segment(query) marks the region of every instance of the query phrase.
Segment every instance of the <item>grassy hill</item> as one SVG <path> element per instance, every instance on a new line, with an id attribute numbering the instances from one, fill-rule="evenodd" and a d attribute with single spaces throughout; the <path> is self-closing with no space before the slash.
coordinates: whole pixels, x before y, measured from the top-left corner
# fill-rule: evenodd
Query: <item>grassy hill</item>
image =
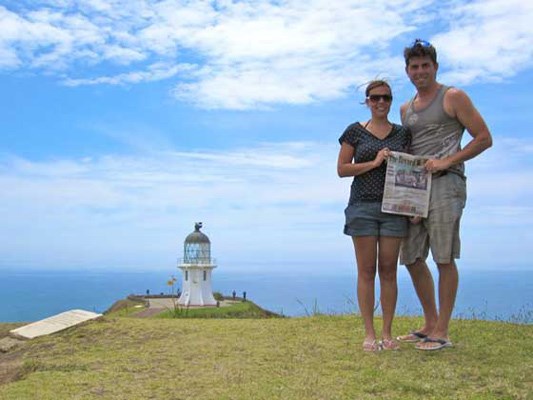
<path id="1" fill-rule="evenodd" d="M 130 297 L 116 302 L 104 313 L 108 316 L 117 317 L 124 317 L 137 316 L 141 314 L 149 315 L 153 318 L 255 318 L 278 318 L 283 316 L 262 308 L 251 301 L 232 301 L 231 298 L 220 298 L 221 301 L 229 301 L 230 303 L 224 306 L 218 307 L 206 307 L 192 308 L 178 306 L 174 304 L 162 309 L 154 310 L 154 313 L 146 313 L 147 305 L 146 301 L 137 297 Z"/>
<path id="2" fill-rule="evenodd" d="M 319 316 L 300 318 L 240 319 L 142 319 L 106 316 L 102 320 L 27 342 L 18 348 L 0 356 L 0 368 L 18 368 L 10 379 L 6 374 L 0 388 L 0 399 L 54 399 L 180 399 L 247 399 L 464 399 L 531 399 L 533 391 L 533 326 L 494 322 L 466 320 L 453 321 L 451 335 L 456 347 L 435 353 L 421 352 L 406 344 L 397 352 L 364 353 L 361 349 L 362 331 L 360 318 L 356 316 Z M 395 333 L 406 332 L 420 324 L 421 319 L 401 317 L 395 321 Z"/>

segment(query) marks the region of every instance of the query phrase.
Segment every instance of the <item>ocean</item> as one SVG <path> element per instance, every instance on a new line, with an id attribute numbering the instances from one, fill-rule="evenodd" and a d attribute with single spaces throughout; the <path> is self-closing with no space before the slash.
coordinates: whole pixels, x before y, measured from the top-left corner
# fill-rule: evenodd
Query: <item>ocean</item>
<path id="1" fill-rule="evenodd" d="M 67 310 L 79 308 L 102 313 L 116 301 L 131 294 L 145 294 L 148 289 L 151 294 L 168 293 L 170 288 L 165 284 L 172 273 L 181 278 L 175 270 L 138 271 L 96 270 L 92 271 L 44 270 L 2 268 L 0 284 L 0 322 L 35 321 Z M 306 316 L 317 312 L 337 314 L 358 312 L 355 294 L 356 272 L 335 274 L 300 272 L 296 270 L 260 272 L 256 269 L 250 272 L 229 272 L 218 269 L 213 272 L 213 290 L 229 296 L 234 289 L 240 297 L 245 290 L 248 298 L 262 307 L 287 316 Z M 460 272 L 460 285 L 453 318 L 472 318 L 523 323 L 533 323 L 533 270 L 497 271 L 469 270 Z M 404 269 L 400 267 L 398 277 L 399 294 L 397 308 L 397 315 L 422 315 L 410 278 Z"/>

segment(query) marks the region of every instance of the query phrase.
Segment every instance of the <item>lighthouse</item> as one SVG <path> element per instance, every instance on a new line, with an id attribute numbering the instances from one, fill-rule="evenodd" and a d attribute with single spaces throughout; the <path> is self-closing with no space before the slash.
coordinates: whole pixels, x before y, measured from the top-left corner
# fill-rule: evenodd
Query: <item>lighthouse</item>
<path id="1" fill-rule="evenodd" d="M 182 293 L 178 300 L 178 304 L 184 306 L 213 306 L 217 303 L 213 296 L 212 290 L 211 277 L 212 270 L 216 267 L 215 260 L 211 258 L 210 240 L 205 234 L 200 231 L 203 223 L 199 222 L 195 224 L 195 230 L 185 238 L 184 245 L 183 258 L 178 261 L 178 268 L 182 270 Z"/>

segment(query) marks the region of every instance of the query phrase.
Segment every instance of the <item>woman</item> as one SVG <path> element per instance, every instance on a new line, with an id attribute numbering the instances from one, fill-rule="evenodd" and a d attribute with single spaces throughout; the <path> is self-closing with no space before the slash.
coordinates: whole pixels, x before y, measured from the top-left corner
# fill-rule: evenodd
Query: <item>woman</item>
<path id="1" fill-rule="evenodd" d="M 339 140 L 341 147 L 338 159 L 337 169 L 340 177 L 354 177 L 348 206 L 345 211 L 346 220 L 344 233 L 351 236 L 354 244 L 358 271 L 357 294 L 360 311 L 364 322 L 365 334 L 363 345 L 364 351 L 397 350 L 400 346 L 393 339 L 391 330 L 397 297 L 397 285 L 396 276 L 398 255 L 401 240 L 407 233 L 407 218 L 403 216 L 383 213 L 381 209 L 386 169 L 386 160 L 390 151 L 406 151 L 410 141 L 409 131 L 402 126 L 389 122 L 388 117 L 392 101 L 391 88 L 387 82 L 380 80 L 369 82 L 365 92 L 366 98 L 365 103 L 371 113 L 371 119 L 363 123 L 356 122 L 347 127 Z M 380 298 L 383 316 L 383 324 L 381 340 L 377 340 L 373 322 L 376 263 L 380 281 Z"/>

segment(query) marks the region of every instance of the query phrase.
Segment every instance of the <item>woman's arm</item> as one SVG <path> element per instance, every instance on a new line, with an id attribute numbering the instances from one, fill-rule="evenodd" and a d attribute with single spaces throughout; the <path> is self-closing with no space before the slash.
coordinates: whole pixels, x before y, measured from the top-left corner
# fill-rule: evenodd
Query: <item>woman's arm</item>
<path id="1" fill-rule="evenodd" d="M 339 153 L 337 166 L 337 170 L 339 177 L 358 176 L 380 166 L 388 156 L 389 150 L 388 148 L 381 149 L 376 156 L 376 158 L 372 161 L 360 163 L 353 163 L 353 160 L 355 152 L 355 148 L 346 142 L 343 142 Z"/>

